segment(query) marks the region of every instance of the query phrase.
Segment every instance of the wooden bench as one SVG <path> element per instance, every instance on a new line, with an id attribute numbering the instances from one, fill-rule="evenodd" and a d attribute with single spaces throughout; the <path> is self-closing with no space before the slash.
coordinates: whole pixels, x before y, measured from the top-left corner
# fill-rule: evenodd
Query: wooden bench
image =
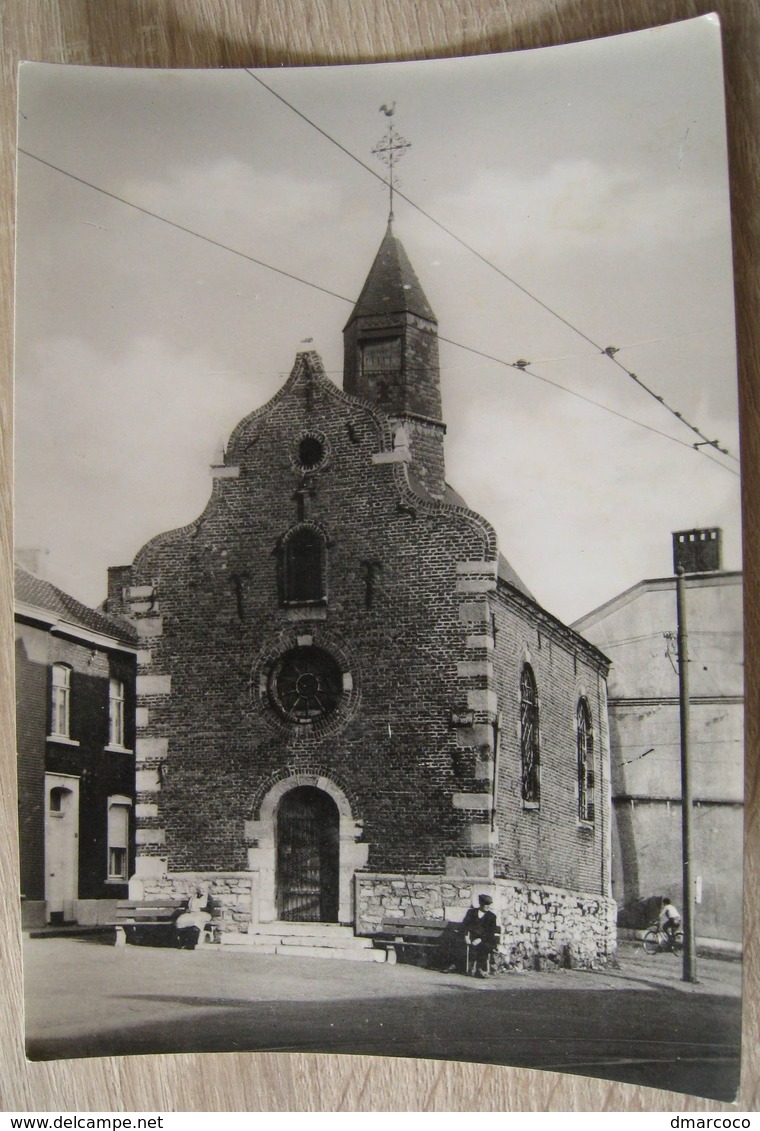
<path id="1" fill-rule="evenodd" d="M 383 919 L 380 930 L 373 938 L 374 945 L 385 949 L 388 960 L 392 962 L 410 957 L 419 956 L 425 965 L 439 964 L 445 968 L 454 967 L 462 973 L 469 972 L 471 954 L 462 922 L 439 919 L 388 916 Z M 501 928 L 497 928 L 496 936 L 497 946 L 501 939 Z"/>
<path id="2" fill-rule="evenodd" d="M 132 901 L 128 900 L 118 901 L 113 924 L 115 931 L 114 946 L 125 946 L 127 942 L 137 945 L 177 946 L 176 932 L 174 924 L 177 918 L 186 907 L 186 900 L 167 897 Z M 198 947 L 212 940 L 213 934 L 213 920 L 206 924 L 199 937 Z"/>
<path id="3" fill-rule="evenodd" d="M 388 960 L 392 962 L 418 956 L 425 965 L 439 963 L 452 965 L 457 964 L 459 954 L 464 954 L 464 936 L 462 924 L 441 919 L 431 919 L 412 917 L 390 917 L 383 918 L 380 930 L 373 937 L 373 944 L 386 950 Z"/>

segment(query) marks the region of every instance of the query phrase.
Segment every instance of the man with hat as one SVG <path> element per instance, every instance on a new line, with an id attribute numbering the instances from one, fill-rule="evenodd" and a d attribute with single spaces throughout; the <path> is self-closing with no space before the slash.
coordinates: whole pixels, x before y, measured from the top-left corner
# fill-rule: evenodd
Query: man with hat
<path id="1" fill-rule="evenodd" d="M 474 975 L 479 978 L 485 978 L 488 974 L 490 956 L 496 951 L 498 927 L 496 916 L 490 908 L 493 901 L 489 894 L 479 894 L 479 907 L 471 907 L 467 912 L 463 921 L 464 934 L 468 949 L 467 973 L 470 972 L 470 964 L 474 965 Z"/>

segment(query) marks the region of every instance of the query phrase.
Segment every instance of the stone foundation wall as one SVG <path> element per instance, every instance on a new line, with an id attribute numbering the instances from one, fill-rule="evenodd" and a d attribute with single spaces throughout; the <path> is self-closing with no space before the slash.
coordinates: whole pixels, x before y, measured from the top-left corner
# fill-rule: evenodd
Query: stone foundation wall
<path id="1" fill-rule="evenodd" d="M 221 933 L 246 933 L 252 921 L 253 897 L 253 878 L 251 873 L 237 872 L 214 873 L 206 872 L 167 873 L 161 876 L 142 877 L 130 881 L 130 899 L 147 899 L 170 896 L 179 899 L 186 899 L 195 892 L 197 885 L 202 884 L 212 899 L 215 911 L 214 924 Z"/>
<path id="2" fill-rule="evenodd" d="M 499 914 L 503 929 L 502 951 L 509 965 L 517 968 L 534 964 L 536 958 L 544 958 L 566 965 L 589 967 L 604 963 L 615 955 L 617 939 L 617 908 L 614 900 L 597 895 L 540 885 L 531 885 L 508 881 L 500 881 L 502 900 Z"/>
<path id="3" fill-rule="evenodd" d="M 601 964 L 614 956 L 616 945 L 616 906 L 614 901 L 598 895 L 503 879 L 481 880 L 442 876 L 407 876 L 356 873 L 356 930 L 359 935 L 378 932 L 384 917 L 406 916 L 457 921 L 462 919 L 468 908 L 477 905 L 479 893 L 492 895 L 493 909 L 502 927 L 501 953 L 506 964 L 514 968 L 532 965 L 542 959 L 568 965 L 588 967 Z"/>

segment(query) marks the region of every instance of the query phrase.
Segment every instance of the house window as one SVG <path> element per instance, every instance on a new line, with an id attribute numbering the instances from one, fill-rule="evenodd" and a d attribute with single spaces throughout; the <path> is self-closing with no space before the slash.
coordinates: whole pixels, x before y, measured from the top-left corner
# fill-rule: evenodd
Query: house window
<path id="1" fill-rule="evenodd" d="M 539 717 L 539 707 L 536 681 L 530 665 L 525 664 L 521 673 L 520 686 L 521 771 L 522 783 L 522 799 L 527 806 L 537 806 L 540 801 Z"/>
<path id="2" fill-rule="evenodd" d="M 49 799 L 49 813 L 60 817 L 64 811 L 64 795 L 71 792 L 61 787 L 55 787 L 50 790 Z"/>
<path id="3" fill-rule="evenodd" d="M 576 717 L 577 750 L 578 798 L 578 816 L 580 821 L 589 822 L 594 821 L 594 775 L 593 770 L 594 758 L 593 733 L 591 715 L 586 698 L 581 698 L 578 703 Z"/>
<path id="4" fill-rule="evenodd" d="M 109 746 L 124 747 L 124 683 L 112 678 L 109 683 L 109 735 L 108 742 Z"/>
<path id="5" fill-rule="evenodd" d="M 324 536 L 314 527 L 306 525 L 297 528 L 286 536 L 283 542 L 281 551 L 282 597 L 284 604 L 301 604 L 323 602 L 326 598 L 326 544 Z"/>
<path id="6" fill-rule="evenodd" d="M 115 796 L 108 799 L 107 827 L 108 859 L 108 867 L 107 876 L 108 880 L 125 882 L 128 878 L 129 813 L 132 804 L 128 798 Z"/>
<path id="7" fill-rule="evenodd" d="M 52 699 L 51 722 L 51 735 L 68 738 L 70 731 L 70 685 L 71 669 L 66 665 L 55 663 L 52 667 Z"/>

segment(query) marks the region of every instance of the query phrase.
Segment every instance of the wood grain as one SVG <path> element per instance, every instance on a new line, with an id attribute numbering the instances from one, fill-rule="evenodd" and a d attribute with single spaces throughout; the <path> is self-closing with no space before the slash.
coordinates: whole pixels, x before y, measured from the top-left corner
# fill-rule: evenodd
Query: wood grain
<path id="1" fill-rule="evenodd" d="M 718 11 L 724 31 L 735 256 L 742 420 L 747 641 L 747 769 L 744 1069 L 739 1108 L 757 1110 L 760 1072 L 756 1051 L 760 1037 L 758 974 L 760 947 L 758 943 L 760 840 L 758 793 L 758 552 L 760 548 L 757 465 L 760 452 L 758 361 L 760 306 L 757 245 L 760 113 L 760 0 L 517 0 L 323 0 L 15 0 L 7 0 L 0 8 L 2 99 L 0 114 L 2 164 L 0 252 L 2 384 L 0 388 L 0 475 L 2 511 L 0 687 L 12 688 L 11 619 L 11 396 L 14 159 L 16 66 L 19 60 L 139 67 L 224 67 L 322 64 L 474 54 L 538 47 L 625 32 Z M 3 971 L 0 1005 L 0 1106 L 4 1110 L 204 1110 L 295 1111 L 384 1110 L 722 1110 L 726 1105 L 621 1084 L 507 1068 L 380 1058 L 282 1054 L 141 1057 L 29 1064 L 24 1058 L 18 909 L 14 737 L 10 694 L 2 695 L 0 779 L 0 891 L 0 961 Z"/>

